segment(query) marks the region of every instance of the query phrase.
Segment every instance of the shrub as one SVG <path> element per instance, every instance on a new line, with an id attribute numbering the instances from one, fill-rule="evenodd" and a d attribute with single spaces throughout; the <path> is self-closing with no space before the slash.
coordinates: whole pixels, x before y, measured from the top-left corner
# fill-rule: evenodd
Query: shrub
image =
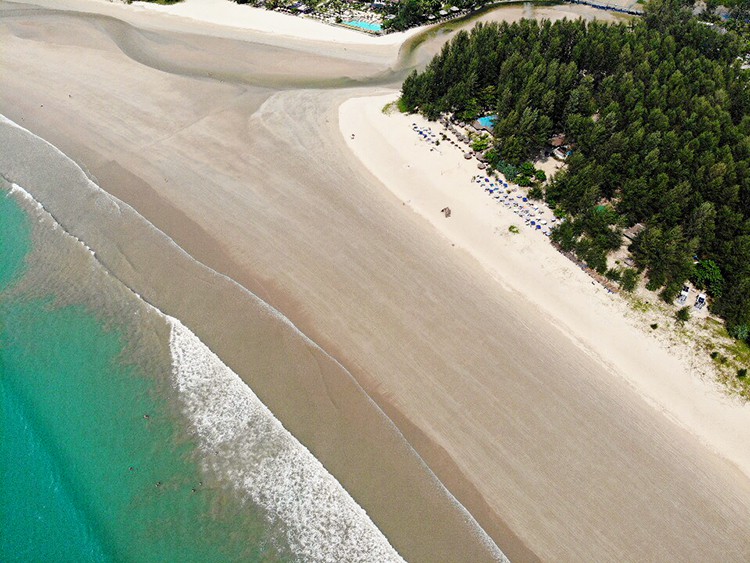
<path id="1" fill-rule="evenodd" d="M 531 186 L 532 180 L 531 182 L 531 178 L 525 175 L 522 175 L 517 178 L 516 182 L 519 186 L 523 187 L 527 187 Z"/>
<path id="2" fill-rule="evenodd" d="M 650 291 L 655 291 L 661 287 L 662 285 L 661 281 L 655 278 L 650 278 L 647 284 L 646 283 L 646 288 Z"/>
<path id="3" fill-rule="evenodd" d="M 490 148 L 491 140 L 488 136 L 483 135 L 481 136 L 476 136 L 472 141 L 471 146 L 474 151 L 479 152 L 485 151 L 486 149 Z"/>
<path id="4" fill-rule="evenodd" d="M 671 282 L 663 287 L 660 295 L 665 302 L 670 303 L 674 301 L 681 289 L 683 283 L 677 282 Z"/>
<path id="5" fill-rule="evenodd" d="M 737 377 L 740 378 L 745 378 L 747 374 L 747 369 L 745 368 L 741 368 L 737 370 Z"/>
<path id="6" fill-rule="evenodd" d="M 542 200 L 544 197 L 544 192 L 541 187 L 537 186 L 534 186 L 529 189 L 528 193 L 528 197 L 531 199 L 538 200 Z"/>
<path id="7" fill-rule="evenodd" d="M 689 321 L 690 317 L 690 307 L 686 306 L 681 308 L 677 311 L 676 316 L 677 320 L 682 323 Z"/>
<path id="8" fill-rule="evenodd" d="M 750 325 L 746 324 L 739 324 L 730 327 L 729 332 L 731 336 L 739 340 L 748 340 L 750 337 Z"/>
<path id="9" fill-rule="evenodd" d="M 711 359 L 716 360 L 719 355 L 720 354 L 716 351 L 712 351 L 710 354 Z"/>
<path id="10" fill-rule="evenodd" d="M 508 229 L 510 233 L 518 234 L 519 232 L 519 230 L 517 226 L 513 225 L 510 225 Z"/>
<path id="11" fill-rule="evenodd" d="M 618 269 L 614 268 L 610 268 L 606 270 L 605 275 L 607 278 L 615 282 L 620 282 L 620 281 L 622 277 L 622 272 Z"/>
<path id="12" fill-rule="evenodd" d="M 650 327 L 652 330 L 656 330 L 658 328 L 658 324 L 656 323 L 652 323 L 650 326 Z"/>
<path id="13" fill-rule="evenodd" d="M 623 270 L 621 277 L 621 288 L 625 291 L 629 293 L 635 290 L 637 286 L 639 279 L 639 275 L 637 270 L 630 268 Z"/>
<path id="14" fill-rule="evenodd" d="M 716 263 L 712 260 L 702 260 L 695 266 L 694 273 L 695 282 L 699 287 L 707 289 L 714 297 L 719 297 L 722 295 L 725 283 L 721 272 Z"/>

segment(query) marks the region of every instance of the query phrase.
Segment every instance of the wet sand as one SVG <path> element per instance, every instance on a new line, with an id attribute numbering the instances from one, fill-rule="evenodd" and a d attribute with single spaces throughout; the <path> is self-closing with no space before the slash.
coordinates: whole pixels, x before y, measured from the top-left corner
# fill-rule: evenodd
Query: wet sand
<path id="1" fill-rule="evenodd" d="M 81 235 L 124 282 L 166 313 L 179 318 L 248 383 L 291 432 L 315 454 L 371 516 L 399 552 L 408 560 L 481 560 L 492 556 L 472 527 L 358 386 L 378 403 L 433 470 L 511 559 L 748 559 L 750 487 L 745 477 L 647 404 L 600 362 L 580 349 L 522 295 L 503 288 L 469 255 L 457 250 L 383 187 L 349 151 L 338 127 L 338 107 L 348 96 L 371 93 L 373 88 L 344 89 L 340 86 L 388 83 L 402 76 L 392 49 L 380 47 L 301 49 L 244 41 L 140 29 L 115 20 L 0 4 L 0 39 L 3 43 L 0 111 L 62 149 L 100 181 L 103 188 L 127 202 L 201 262 L 241 284 L 281 311 L 323 350 L 301 338 L 230 281 L 201 268 L 150 231 L 131 212 L 100 209 L 92 195 L 56 193 L 53 180 L 20 159 L 21 146 L 1 169 L 12 166 L 60 221 Z M 421 45 L 416 61 L 437 49 L 444 35 Z M 222 75 L 208 75 L 215 60 Z"/>

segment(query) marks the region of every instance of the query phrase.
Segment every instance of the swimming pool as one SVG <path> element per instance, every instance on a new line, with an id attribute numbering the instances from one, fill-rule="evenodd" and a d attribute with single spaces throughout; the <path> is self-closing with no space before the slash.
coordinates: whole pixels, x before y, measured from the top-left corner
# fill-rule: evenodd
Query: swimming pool
<path id="1" fill-rule="evenodd" d="M 356 20 L 345 22 L 345 24 L 350 26 L 359 28 L 367 31 L 378 32 L 382 30 L 382 26 L 376 23 L 372 23 Z"/>
<path id="2" fill-rule="evenodd" d="M 497 116 L 493 115 L 491 116 L 486 116 L 482 117 L 477 120 L 481 126 L 488 127 L 492 128 L 497 120 Z"/>

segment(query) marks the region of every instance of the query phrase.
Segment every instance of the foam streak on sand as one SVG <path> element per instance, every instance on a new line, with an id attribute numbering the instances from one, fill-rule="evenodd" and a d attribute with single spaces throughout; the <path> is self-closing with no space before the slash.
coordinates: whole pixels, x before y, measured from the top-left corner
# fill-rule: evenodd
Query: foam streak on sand
<path id="1" fill-rule="evenodd" d="M 287 540 L 293 551 L 304 561 L 398 561 L 402 560 L 363 510 L 310 452 L 289 433 L 250 389 L 188 329 L 176 319 L 168 317 L 172 327 L 170 345 L 174 360 L 173 375 L 183 412 L 190 419 L 201 453 L 201 462 L 205 470 L 228 477 L 241 494 L 245 494 L 256 504 L 264 508 L 273 520 L 278 520 L 286 530 Z"/>

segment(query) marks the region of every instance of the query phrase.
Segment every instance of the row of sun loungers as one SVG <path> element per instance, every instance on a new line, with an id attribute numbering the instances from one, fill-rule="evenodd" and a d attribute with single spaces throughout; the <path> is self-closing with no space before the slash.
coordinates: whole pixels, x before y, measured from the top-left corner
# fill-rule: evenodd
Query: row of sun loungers
<path id="1" fill-rule="evenodd" d="M 548 221 L 545 217 L 547 210 L 531 201 L 521 193 L 518 193 L 518 188 L 511 188 L 508 183 L 498 180 L 493 180 L 487 177 L 478 176 L 474 178 L 474 182 L 482 186 L 487 193 L 500 203 L 524 220 L 524 223 L 534 231 L 538 231 L 546 236 L 550 236 L 550 229 L 554 224 L 558 222 L 557 218 L 551 216 Z"/>
<path id="2" fill-rule="evenodd" d="M 521 193 L 517 193 L 519 188 L 512 187 L 506 182 L 496 179 L 492 179 L 486 176 L 477 176 L 473 178 L 474 182 L 482 186 L 484 190 L 497 201 L 512 211 L 523 220 L 525 224 L 533 230 L 541 232 L 545 236 L 550 236 L 550 229 L 558 220 L 552 216 L 548 221 L 545 217 L 547 210 L 531 201 Z M 420 127 L 413 123 L 412 128 L 423 141 L 436 146 L 440 140 L 438 135 L 429 127 Z"/>

